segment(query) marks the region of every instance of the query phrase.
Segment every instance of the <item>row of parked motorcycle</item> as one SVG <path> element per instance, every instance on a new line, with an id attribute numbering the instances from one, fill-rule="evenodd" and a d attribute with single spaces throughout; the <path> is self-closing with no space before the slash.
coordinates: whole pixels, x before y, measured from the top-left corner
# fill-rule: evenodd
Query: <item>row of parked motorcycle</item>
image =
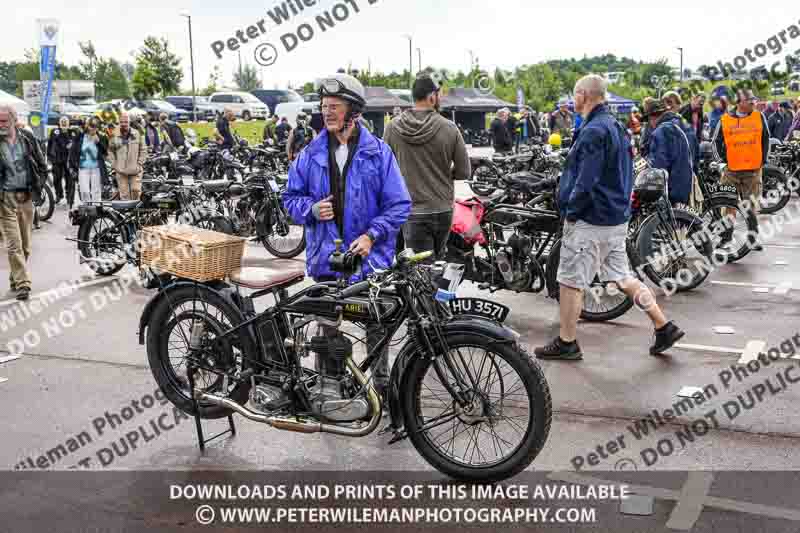
<path id="1" fill-rule="evenodd" d="M 305 247 L 304 227 L 293 224 L 280 199 L 287 180 L 288 164 L 284 149 L 267 145 L 253 147 L 245 140 L 238 139 L 233 149 L 223 149 L 204 138 L 196 148 L 191 143 L 179 150 L 168 148 L 161 152 L 149 155 L 144 165 L 140 200 L 120 201 L 113 169 L 109 169 L 109 179 L 104 185 L 103 202 L 81 205 L 69 214 L 73 224 L 78 227 L 76 242 L 81 261 L 99 275 L 113 275 L 129 263 L 138 266 L 137 237 L 143 227 L 179 222 L 246 238 L 261 243 L 273 256 L 290 259 L 302 253 Z"/>
<path id="2" fill-rule="evenodd" d="M 465 264 L 464 278 L 489 291 L 542 292 L 556 300 L 559 295 L 556 274 L 558 270 L 562 223 L 557 203 L 559 178 L 569 150 L 554 150 L 546 145 L 534 145 L 523 147 L 519 152 L 472 159 L 473 174 L 469 184 L 477 197 L 456 204 L 456 219 L 460 209 L 472 216 L 479 229 L 456 224 L 449 240 L 447 261 Z M 636 275 L 674 293 L 691 290 L 701 285 L 716 266 L 741 260 L 754 248 L 758 225 L 756 215 L 742 204 L 735 187 L 719 183 L 725 166 L 714 161 L 712 144 L 703 142 L 697 180 L 703 197 L 693 206 L 671 204 L 669 200 L 669 177 L 665 171 L 651 168 L 641 156 L 635 160 L 635 181 L 631 201 L 632 213 L 627 241 L 629 261 Z M 764 174 L 760 213 L 775 214 L 785 207 L 800 181 L 800 142 L 774 143 Z M 582 318 L 591 321 L 612 320 L 625 314 L 634 303 L 614 285 L 596 278 L 592 289 L 585 294 Z"/>

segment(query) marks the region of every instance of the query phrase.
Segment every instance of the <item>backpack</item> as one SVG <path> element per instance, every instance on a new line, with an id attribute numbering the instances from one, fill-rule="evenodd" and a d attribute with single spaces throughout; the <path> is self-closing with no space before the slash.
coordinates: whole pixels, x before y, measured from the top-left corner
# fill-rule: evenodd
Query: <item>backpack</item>
<path id="1" fill-rule="evenodd" d="M 485 207 L 478 197 L 473 197 L 468 199 L 456 200 L 454 204 L 453 217 L 451 227 L 452 232 L 462 237 L 465 242 L 470 245 L 477 243 L 483 245 L 488 242 L 481 228 L 480 223 L 485 212 Z"/>

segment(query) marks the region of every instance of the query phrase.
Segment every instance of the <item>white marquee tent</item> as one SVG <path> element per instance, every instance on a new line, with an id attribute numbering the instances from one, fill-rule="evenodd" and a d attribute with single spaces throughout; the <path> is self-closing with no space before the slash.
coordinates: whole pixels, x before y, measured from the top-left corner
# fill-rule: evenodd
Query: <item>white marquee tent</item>
<path id="1" fill-rule="evenodd" d="M 0 90 L 0 105 L 9 105 L 15 109 L 17 113 L 19 121 L 25 124 L 27 124 L 30 111 L 30 106 L 24 101 L 10 94 Z"/>

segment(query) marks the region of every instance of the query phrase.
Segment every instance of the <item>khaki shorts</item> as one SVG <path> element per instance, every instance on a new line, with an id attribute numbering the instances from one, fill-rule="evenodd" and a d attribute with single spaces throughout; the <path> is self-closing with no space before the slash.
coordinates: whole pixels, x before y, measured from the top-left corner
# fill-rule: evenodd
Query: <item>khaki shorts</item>
<path id="1" fill-rule="evenodd" d="M 628 224 L 613 226 L 593 226 L 581 220 L 574 223 L 566 223 L 563 230 L 557 281 L 561 284 L 575 289 L 586 290 L 590 288 L 595 276 L 599 275 L 601 281 L 610 282 L 618 282 L 632 278 L 626 247 Z"/>
<path id="2" fill-rule="evenodd" d="M 745 200 L 751 200 L 752 197 L 756 200 L 751 202 L 753 212 L 758 213 L 760 206 L 760 200 L 762 193 L 762 169 L 750 171 L 733 171 L 726 168 L 720 182 L 724 185 L 732 185 L 736 186 L 740 199 Z"/>

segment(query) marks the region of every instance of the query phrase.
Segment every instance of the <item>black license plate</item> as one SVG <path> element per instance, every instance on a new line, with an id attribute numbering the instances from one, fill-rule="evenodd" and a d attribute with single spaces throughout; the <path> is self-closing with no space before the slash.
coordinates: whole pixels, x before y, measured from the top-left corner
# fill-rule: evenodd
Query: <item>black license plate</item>
<path id="1" fill-rule="evenodd" d="M 721 185 L 709 185 L 708 190 L 709 194 L 726 193 L 731 194 L 738 195 L 738 191 L 735 185 L 725 185 L 719 184 Z"/>
<path id="2" fill-rule="evenodd" d="M 469 315 L 482 317 L 500 322 L 504 322 L 510 311 L 508 307 L 491 301 L 475 298 L 457 298 L 449 302 L 451 312 L 455 315 Z"/>

